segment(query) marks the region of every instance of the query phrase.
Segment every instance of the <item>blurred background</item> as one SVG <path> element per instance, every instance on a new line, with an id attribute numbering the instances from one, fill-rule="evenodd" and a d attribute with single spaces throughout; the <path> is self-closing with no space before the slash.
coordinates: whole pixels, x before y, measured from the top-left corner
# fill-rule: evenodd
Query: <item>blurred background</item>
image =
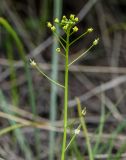
<path id="1" fill-rule="evenodd" d="M 94 159 L 121 160 L 126 159 L 126 104 L 126 74 L 126 44 L 126 0 L 68 0 L 23 0 L 19 1 L 13 0 L 0 0 L 0 159 L 9 160 L 59 160 L 61 155 L 61 150 L 63 126 L 63 110 L 64 98 L 63 90 L 53 85 L 36 70 L 29 65 L 29 60 L 34 59 L 48 76 L 64 84 L 64 62 L 63 58 L 55 53 L 55 49 L 58 45 L 47 25 L 48 21 L 53 22 L 55 17 L 61 18 L 62 15 L 69 17 L 70 14 L 75 14 L 79 19 L 78 27 L 79 31 L 72 36 L 71 41 L 91 27 L 95 30 L 92 33 L 79 40 L 71 47 L 69 55 L 70 62 L 82 53 L 91 45 L 95 38 L 99 37 L 100 39 L 98 46 L 94 47 L 87 55 L 70 67 L 69 80 L 69 104 L 68 109 L 69 125 L 68 129 L 71 130 L 68 135 L 68 142 L 70 140 L 72 130 L 78 126 L 79 122 L 76 102 L 75 97 L 79 97 L 83 107 L 86 107 L 87 111 L 85 118 L 88 134 L 90 138 L 94 156 Z M 88 159 L 88 153 L 85 141 L 85 137 L 80 133 L 72 144 L 67 153 L 67 159 L 78 160 Z M 50 125 L 55 126 L 55 132 L 51 131 Z"/>

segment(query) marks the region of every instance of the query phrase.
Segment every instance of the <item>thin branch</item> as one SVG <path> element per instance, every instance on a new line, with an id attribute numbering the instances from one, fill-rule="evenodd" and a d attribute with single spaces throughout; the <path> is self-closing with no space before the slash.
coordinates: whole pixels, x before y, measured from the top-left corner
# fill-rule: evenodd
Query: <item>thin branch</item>
<path id="1" fill-rule="evenodd" d="M 90 32 L 87 31 L 85 32 L 79 36 L 74 40 L 70 43 L 70 46 L 78 40 L 84 36 L 88 33 Z"/>
<path id="2" fill-rule="evenodd" d="M 55 84 L 63 88 L 65 88 L 63 85 L 55 81 L 46 75 L 39 67 L 39 66 L 36 65 L 35 68 L 45 77 L 50 81 Z"/>
<path id="3" fill-rule="evenodd" d="M 56 52 L 65 58 L 66 56 L 61 52 Z"/>
<path id="4" fill-rule="evenodd" d="M 68 65 L 69 67 L 71 65 L 83 56 L 90 50 L 91 50 L 91 48 L 95 45 L 91 45 L 88 49 L 79 56 Z"/>
<path id="5" fill-rule="evenodd" d="M 61 38 L 66 44 L 66 41 L 63 37 L 59 35 L 60 40 Z"/>
<path id="6" fill-rule="evenodd" d="M 67 146 L 66 145 L 65 153 L 67 151 L 71 144 L 73 142 L 77 135 L 75 132 Z M 77 128 L 77 130 L 80 130 L 81 126 L 81 123 Z"/>
<path id="7" fill-rule="evenodd" d="M 56 33 L 54 32 L 55 35 L 57 39 L 63 48 L 65 52 L 65 49 L 66 51 L 65 47 L 61 41 Z"/>

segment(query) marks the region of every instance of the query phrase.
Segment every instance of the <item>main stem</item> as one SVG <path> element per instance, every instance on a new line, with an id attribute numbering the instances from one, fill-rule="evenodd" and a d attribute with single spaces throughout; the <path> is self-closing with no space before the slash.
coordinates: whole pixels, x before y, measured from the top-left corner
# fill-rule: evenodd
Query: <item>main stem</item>
<path id="1" fill-rule="evenodd" d="M 66 47 L 66 51 L 65 66 L 65 84 L 64 99 L 64 131 L 63 138 L 62 151 L 61 160 L 65 160 L 65 150 L 66 146 L 67 132 L 67 117 L 68 103 L 68 75 L 69 69 L 68 71 L 69 67 L 68 68 L 69 60 L 69 38 L 70 30 L 67 31 Z"/>

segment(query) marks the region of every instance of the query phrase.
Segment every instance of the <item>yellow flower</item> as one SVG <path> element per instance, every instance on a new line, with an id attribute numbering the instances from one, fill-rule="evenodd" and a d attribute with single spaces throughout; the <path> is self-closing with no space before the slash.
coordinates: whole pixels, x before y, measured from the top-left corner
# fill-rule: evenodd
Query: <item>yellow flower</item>
<path id="1" fill-rule="evenodd" d="M 70 17 L 71 20 L 74 20 L 75 15 L 73 14 L 71 14 Z"/>
<path id="2" fill-rule="evenodd" d="M 54 27 L 53 25 L 51 28 L 52 31 L 55 31 L 56 29 L 55 25 Z"/>
<path id="3" fill-rule="evenodd" d="M 68 29 L 68 25 L 67 23 L 64 27 L 63 25 L 63 29 L 66 30 Z"/>
<path id="4" fill-rule="evenodd" d="M 79 20 L 77 16 L 74 20 L 76 21 L 74 22 L 78 22 Z"/>
<path id="5" fill-rule="evenodd" d="M 87 32 L 91 33 L 93 30 L 93 28 L 89 28 L 88 27 Z"/>
<path id="6" fill-rule="evenodd" d="M 78 27 L 76 25 L 74 28 L 73 26 L 73 31 L 76 32 L 78 31 Z"/>
<path id="7" fill-rule="evenodd" d="M 97 45 L 99 41 L 99 38 L 98 38 L 93 41 L 93 45 Z"/>
<path id="8" fill-rule="evenodd" d="M 59 19 L 57 18 L 55 18 L 54 22 L 57 23 L 59 23 Z"/>
<path id="9" fill-rule="evenodd" d="M 66 16 L 61 17 L 65 20 L 66 20 Z"/>
<path id="10" fill-rule="evenodd" d="M 50 29 L 52 26 L 53 25 L 49 22 L 48 21 L 47 25 Z"/>

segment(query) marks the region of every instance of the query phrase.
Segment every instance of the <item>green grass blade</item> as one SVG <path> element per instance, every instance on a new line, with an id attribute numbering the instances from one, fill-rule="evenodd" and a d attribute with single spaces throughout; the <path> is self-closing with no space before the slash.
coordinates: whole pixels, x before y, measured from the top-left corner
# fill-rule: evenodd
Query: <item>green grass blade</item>
<path id="1" fill-rule="evenodd" d="M 84 157 L 85 156 L 82 156 L 81 152 L 78 148 L 77 146 L 76 139 L 75 139 L 72 144 L 71 148 L 73 152 L 76 157 L 77 160 L 85 160 Z"/>
<path id="2" fill-rule="evenodd" d="M 5 28 L 15 41 L 17 47 L 19 52 L 19 54 L 24 63 L 25 72 L 26 74 L 26 78 L 28 83 L 29 95 L 29 101 L 32 108 L 33 113 L 37 112 L 35 110 L 35 96 L 33 90 L 31 75 L 28 62 L 27 63 L 26 56 L 22 43 L 19 38 L 17 34 L 11 26 L 4 18 L 0 17 L 0 25 L 1 25 Z"/>
<path id="3" fill-rule="evenodd" d="M 125 144 L 124 142 L 118 151 L 115 157 L 116 160 L 120 160 L 121 158 L 122 153 L 126 151 L 126 141 Z"/>
<path id="4" fill-rule="evenodd" d="M 21 149 L 23 151 L 24 155 L 27 160 L 32 160 L 33 155 L 32 154 L 30 148 L 26 142 L 24 137 L 20 129 L 18 129 L 18 128 L 14 130 L 14 134 L 16 138 L 17 139 Z M 1 90 L 0 91 L 0 100 L 2 108 L 2 109 L 4 112 L 9 114 L 9 112 L 8 107 L 9 107 Z M 11 126 L 16 125 L 16 123 L 14 121 L 10 120 L 9 119 L 9 124 L 10 122 Z"/>
<path id="5" fill-rule="evenodd" d="M 13 106 L 17 106 L 19 102 L 19 97 L 17 88 L 16 84 L 17 85 L 16 75 L 16 71 L 13 65 L 14 64 L 13 60 L 14 58 L 13 57 L 13 53 L 11 41 L 10 36 L 7 36 L 8 40 L 7 38 L 7 42 L 6 45 L 8 58 L 10 69 L 10 77 L 11 91 L 11 95 L 13 96 L 11 96 L 13 104 L 15 105 Z"/>
<path id="6" fill-rule="evenodd" d="M 82 158 L 82 156 L 77 144 L 76 137 L 75 138 L 70 147 L 70 151 L 72 156 L 71 159 L 74 157 L 76 157 L 77 160 L 84 160 L 86 159 Z M 69 125 L 70 129 L 70 136 L 72 136 L 72 133 L 74 126 L 73 126 L 75 121 L 73 122 Z"/>
<path id="7" fill-rule="evenodd" d="M 24 63 L 24 67 L 27 81 L 28 85 L 29 98 L 29 102 L 32 109 L 32 114 L 33 112 L 34 116 L 33 118 L 35 119 L 37 112 L 36 114 L 35 98 L 35 94 L 34 94 L 32 82 L 30 69 L 29 66 L 29 65 L 26 58 L 26 54 L 23 47 L 22 43 L 19 38 L 17 34 L 11 26 L 4 18 L 0 17 L 0 25 L 1 25 L 5 28 L 15 41 L 17 47 L 19 52 L 19 54 L 21 58 Z M 37 144 L 36 149 L 38 148 L 38 144 L 39 140 L 38 139 L 39 135 L 38 134 L 37 136 L 35 132 L 36 138 L 35 136 L 36 144 L 35 142 L 36 146 Z M 35 131 L 36 133 L 36 128 Z M 38 150 L 37 152 L 39 152 Z"/>
<path id="8" fill-rule="evenodd" d="M 109 145 L 108 152 L 109 156 L 108 156 L 107 160 L 111 160 L 111 155 L 114 144 L 114 141 L 118 134 L 124 129 L 125 129 L 126 124 L 126 120 L 125 120 L 119 124 L 115 131 L 111 134 L 111 138 L 109 140 Z"/>
<path id="9" fill-rule="evenodd" d="M 18 128 L 20 128 L 26 125 L 22 124 L 14 124 L 16 125 L 12 125 L 8 127 L 4 128 L 0 130 L 0 136 L 2 136 L 8 133 L 9 132 L 13 131 Z"/>
<path id="10" fill-rule="evenodd" d="M 96 143 L 93 149 L 93 155 L 95 156 L 97 153 L 100 142 L 102 136 L 104 124 L 105 122 L 105 110 L 104 103 L 105 102 L 103 102 L 101 107 L 102 107 L 101 110 L 101 116 L 99 126 L 98 128 L 99 132 L 96 138 Z M 104 98 L 103 100 L 104 97 L 102 97 L 102 100 L 104 101 Z"/>

